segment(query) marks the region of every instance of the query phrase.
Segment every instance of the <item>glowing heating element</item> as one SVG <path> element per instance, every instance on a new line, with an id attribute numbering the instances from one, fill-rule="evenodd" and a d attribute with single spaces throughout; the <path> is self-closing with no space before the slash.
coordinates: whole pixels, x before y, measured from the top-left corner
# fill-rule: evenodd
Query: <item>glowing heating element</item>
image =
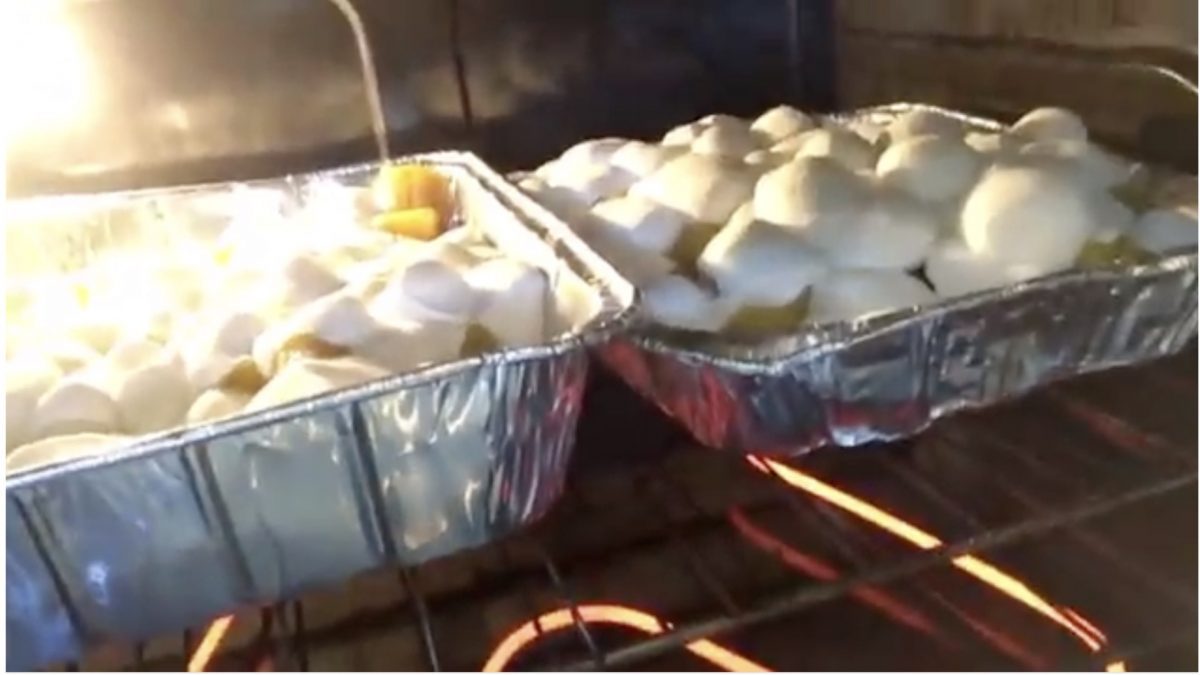
<path id="1" fill-rule="evenodd" d="M 801 471 L 772 460 L 750 456 L 746 459 L 758 470 L 773 474 L 786 483 L 842 509 L 924 550 L 937 549 L 945 544 L 939 538 L 873 505 Z M 1067 629 L 1093 652 L 1098 652 L 1107 641 L 1103 632 L 1070 608 L 1057 608 L 1017 579 L 986 562 L 971 555 L 962 555 L 951 560 L 956 567 Z M 570 608 L 550 612 L 522 625 L 506 636 L 489 657 L 484 667 L 484 672 L 498 672 L 508 665 L 518 653 L 545 633 L 571 626 L 573 622 Z M 578 606 L 579 619 L 586 623 L 604 623 L 623 626 L 654 635 L 664 632 L 671 625 L 652 615 L 625 606 L 596 604 Z M 685 647 L 695 655 L 731 672 L 771 672 L 768 668 L 708 640 L 701 639 L 687 643 Z M 227 616 L 214 621 L 188 665 L 190 673 L 203 670 L 228 629 L 233 617 Z M 1115 661 L 1106 665 L 1105 672 L 1127 672 L 1124 661 Z"/>
<path id="2" fill-rule="evenodd" d="M 747 460 L 759 470 L 773 474 L 790 485 L 815 496 L 860 518 L 924 550 L 937 549 L 945 543 L 933 535 L 873 505 L 801 471 L 775 461 L 751 456 Z M 1093 652 L 1098 652 L 1106 642 L 1106 636 L 1087 621 L 1079 621 L 1079 615 L 1068 609 L 1069 617 L 1019 580 L 980 559 L 968 554 L 953 558 L 952 563 L 960 569 L 1058 624 L 1073 634 Z M 1106 665 L 1107 672 L 1124 672 L 1124 663 L 1118 661 Z"/>
<path id="3" fill-rule="evenodd" d="M 572 609 L 561 609 L 550 612 L 522 625 L 507 636 L 493 652 L 483 667 L 483 672 L 500 672 L 508 665 L 516 654 L 546 632 L 562 629 L 573 625 Z M 603 623 L 622 626 L 653 635 L 659 634 L 672 626 L 652 615 L 630 608 L 618 605 L 582 605 L 577 607 L 581 622 L 589 623 Z M 733 672 L 772 672 L 768 668 L 708 640 L 700 639 L 685 644 L 688 651 L 720 668 Z"/>
<path id="4" fill-rule="evenodd" d="M 207 629 L 200 643 L 186 665 L 188 672 L 204 672 L 231 625 L 234 619 L 234 615 L 226 615 L 215 620 Z"/>

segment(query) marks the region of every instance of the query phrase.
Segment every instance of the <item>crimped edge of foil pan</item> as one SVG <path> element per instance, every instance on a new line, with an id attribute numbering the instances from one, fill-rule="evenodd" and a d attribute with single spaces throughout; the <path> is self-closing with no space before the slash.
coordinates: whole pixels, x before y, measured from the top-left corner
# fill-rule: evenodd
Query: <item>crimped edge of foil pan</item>
<path id="1" fill-rule="evenodd" d="M 327 179 L 376 170 L 389 163 L 460 164 L 505 208 L 537 235 L 553 237 L 548 243 L 560 255 L 564 246 L 573 254 L 567 262 L 590 283 L 603 290 L 606 307 L 582 327 L 540 345 L 502 350 L 441 364 L 432 364 L 418 369 L 289 403 L 272 409 L 197 426 L 159 432 L 96 454 L 57 463 L 31 467 L 5 476 L 6 491 L 21 488 L 55 476 L 138 459 L 324 412 L 355 402 L 437 381 L 486 365 L 517 363 L 550 358 L 601 344 L 628 327 L 637 315 L 637 290 L 601 258 L 581 243 L 569 228 L 542 208 L 514 209 L 512 200 L 521 206 L 538 205 L 510 199 L 513 187 L 471 152 L 439 151 L 394 157 L 386 161 L 365 162 L 271 178 L 231 182 L 217 182 L 101 193 L 42 196 L 21 200 L 23 204 L 77 201 L 83 202 L 118 203 L 125 200 L 172 196 L 244 186 L 292 185 L 297 181 Z"/>

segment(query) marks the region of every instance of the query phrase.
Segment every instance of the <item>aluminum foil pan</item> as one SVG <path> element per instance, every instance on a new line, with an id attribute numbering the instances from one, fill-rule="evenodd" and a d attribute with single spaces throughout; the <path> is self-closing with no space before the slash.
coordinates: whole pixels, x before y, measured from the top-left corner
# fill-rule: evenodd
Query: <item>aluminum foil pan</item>
<path id="1" fill-rule="evenodd" d="M 238 606 L 280 598 L 375 567 L 415 563 L 490 541 L 538 519 L 561 493 L 587 373 L 586 348 L 604 342 L 627 322 L 636 291 L 571 235 L 561 222 L 533 223 L 544 215 L 517 213 L 499 201 L 492 190 L 504 182 L 473 155 L 440 152 L 404 159 L 433 165 L 453 179 L 461 219 L 480 228 L 500 249 L 546 269 L 563 309 L 584 308 L 576 327 L 543 346 L 495 353 L 393 377 L 256 414 L 148 438 L 113 452 L 8 476 L 6 539 L 8 668 L 23 669 L 73 657 L 89 642 L 141 639 L 198 624 Z M 198 201 L 250 187 L 277 190 L 292 203 L 301 203 L 325 182 L 364 185 L 379 167 L 373 164 L 244 185 L 227 185 L 68 199 L 73 207 L 92 203 L 144 213 L 146 208 L 193 213 Z"/>
<path id="2" fill-rule="evenodd" d="M 718 336 L 686 333 L 644 323 L 597 350 L 600 358 L 632 387 L 686 427 L 704 445 L 740 452 L 795 455 L 826 444 L 849 446 L 915 435 L 937 418 L 957 410 L 989 405 L 1064 377 L 1165 356 L 1180 350 L 1197 332 L 1197 257 L 1194 251 L 1123 270 L 1066 272 L 1013 286 L 950 299 L 933 306 L 855 321 L 812 326 L 785 338 L 751 346 L 731 345 Z M 1000 123 L 930 106 L 896 104 L 833 116 L 841 121 L 884 126 L 902 112 L 919 107 L 951 117 L 982 131 L 1000 131 Z M 1165 182 L 1195 199 L 1195 177 L 1180 177 Z"/>

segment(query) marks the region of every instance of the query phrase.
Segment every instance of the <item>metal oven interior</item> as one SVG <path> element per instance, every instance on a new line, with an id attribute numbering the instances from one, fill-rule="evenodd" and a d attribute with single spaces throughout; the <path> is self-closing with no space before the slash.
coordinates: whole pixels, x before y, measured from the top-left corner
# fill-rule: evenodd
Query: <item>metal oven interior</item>
<path id="1" fill-rule="evenodd" d="M 475 669 L 490 664 L 521 668 L 681 669 L 762 666 L 774 669 L 1194 668 L 1196 663 L 1196 556 L 1195 355 L 1060 384 L 998 409 L 952 417 L 910 442 L 855 449 L 826 449 L 802 460 L 775 464 L 706 452 L 602 371 L 592 378 L 568 495 L 542 524 L 484 549 L 408 569 L 383 571 L 138 645 L 102 644 L 70 668 L 349 669 Z M 714 110 L 749 114 L 780 101 L 822 111 L 840 107 L 835 3 L 822 1 L 586 2 L 431 0 L 405 3 L 404 13 L 384 1 L 353 2 L 370 39 L 391 152 L 454 147 L 474 150 L 500 169 L 531 167 L 578 139 L 601 135 L 643 136 Z M 370 158 L 375 151 L 353 39 L 333 2 L 210 3 L 115 0 L 74 6 L 91 35 L 100 35 L 124 101 L 72 134 L 42 139 L 38 153 L 15 145 L 9 168 L 9 194 L 70 192 L 262 176 Z M 1123 68 L 1172 106 L 1113 135 L 1113 144 L 1194 174 L 1195 98 L 1162 74 L 1164 68 L 1195 80 L 1195 61 L 1168 50 L 1073 48 L 1033 41 L 1023 45 L 1048 69 L 1046 83 L 1096 62 Z M 1032 101 L 988 102 L 979 113 L 1006 117 Z M 930 40 L 949 51 L 989 46 L 946 38 Z M 143 77 L 127 75 L 148 62 Z"/>

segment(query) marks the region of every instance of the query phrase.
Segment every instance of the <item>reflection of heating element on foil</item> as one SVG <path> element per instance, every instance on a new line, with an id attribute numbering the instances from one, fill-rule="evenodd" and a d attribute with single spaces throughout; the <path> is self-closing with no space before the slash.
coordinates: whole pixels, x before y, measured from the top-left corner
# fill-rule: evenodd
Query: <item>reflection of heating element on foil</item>
<path id="1" fill-rule="evenodd" d="M 492 652 L 483 667 L 487 671 L 503 670 L 524 650 L 549 633 L 580 623 L 617 625 L 651 635 L 661 634 L 671 629 L 671 624 L 653 615 L 631 607 L 609 604 L 581 604 L 574 607 L 551 611 L 521 625 L 506 635 Z M 766 458 L 750 457 L 749 462 L 758 470 L 774 476 L 788 485 L 840 509 L 920 549 L 933 550 L 945 545 L 942 540 L 895 515 L 795 468 Z M 950 559 L 955 567 L 1062 627 L 1094 653 L 1102 650 L 1108 640 L 1103 632 L 1070 608 L 1055 606 L 1018 579 L 974 555 L 961 555 Z M 752 523 L 736 508 L 728 514 L 732 524 L 749 542 L 776 555 L 788 566 L 823 581 L 836 580 L 837 573 L 824 562 L 796 551 Z M 863 587 L 850 592 L 855 598 L 912 629 L 928 634 L 936 633 L 936 629 L 920 614 L 912 611 L 886 593 L 870 587 Z M 707 639 L 697 639 L 683 645 L 689 652 L 720 668 L 732 671 L 767 671 L 763 665 Z M 196 672 L 206 668 L 232 623 L 233 616 L 224 616 L 211 624 L 188 664 L 189 671 Z M 1041 665 L 1041 661 L 1007 636 L 978 622 L 973 622 L 973 627 L 996 647 L 1028 666 Z M 1108 672 L 1123 672 L 1126 666 L 1121 660 L 1106 664 Z"/>

